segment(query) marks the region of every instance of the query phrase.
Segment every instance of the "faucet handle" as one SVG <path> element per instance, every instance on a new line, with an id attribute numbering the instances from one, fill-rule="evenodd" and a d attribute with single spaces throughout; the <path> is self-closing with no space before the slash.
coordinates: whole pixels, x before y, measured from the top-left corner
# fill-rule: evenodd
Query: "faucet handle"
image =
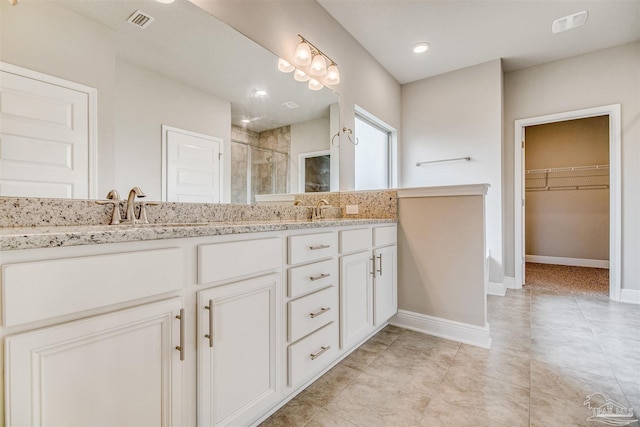
<path id="1" fill-rule="evenodd" d="M 145 224 L 149 224 L 148 218 L 147 215 L 146 206 L 156 206 L 160 204 L 157 202 L 140 202 L 139 205 L 140 205 L 140 209 L 138 219 L 140 223 Z"/>
<path id="2" fill-rule="evenodd" d="M 97 200 L 96 203 L 102 205 L 113 205 L 112 217 L 111 218 L 110 225 L 116 225 L 121 223 L 121 218 L 120 207 L 122 202 L 119 198 L 118 192 L 115 190 L 111 190 L 107 195 L 107 200 Z"/>

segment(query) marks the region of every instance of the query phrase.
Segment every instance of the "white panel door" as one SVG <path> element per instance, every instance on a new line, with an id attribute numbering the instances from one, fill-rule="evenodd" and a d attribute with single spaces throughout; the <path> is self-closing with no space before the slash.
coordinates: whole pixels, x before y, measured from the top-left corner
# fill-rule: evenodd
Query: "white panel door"
<path id="1" fill-rule="evenodd" d="M 174 348 L 179 344 L 180 322 L 175 316 L 180 314 L 181 298 L 169 300 L 6 337 L 5 347 L 6 394 L 5 398 L 7 426 L 120 426 L 182 426 L 182 365 L 179 352 Z"/>
<path id="2" fill-rule="evenodd" d="M 0 76 L 0 196 L 80 198 L 89 198 L 89 97 L 87 93 L 15 74 L 2 70 Z"/>
<path id="3" fill-rule="evenodd" d="M 279 273 L 266 276 L 216 287 L 198 293 L 198 425 L 203 426 L 219 426 L 223 425 L 240 426 L 248 425 L 269 408 L 281 399 L 281 349 L 282 345 L 281 320 L 281 284 Z"/>
<path id="4" fill-rule="evenodd" d="M 371 268 L 372 260 L 371 251 L 367 251 L 341 257 L 340 261 L 341 325 L 341 343 L 343 349 L 347 349 L 357 343 L 373 330 L 373 300 Z"/>
<path id="5" fill-rule="evenodd" d="M 196 202 L 219 203 L 221 194 L 221 163 L 220 158 L 222 150 L 222 139 L 162 125 L 164 150 L 163 166 L 165 172 L 163 181 L 166 185 L 163 194 L 165 201 L 176 202 Z"/>

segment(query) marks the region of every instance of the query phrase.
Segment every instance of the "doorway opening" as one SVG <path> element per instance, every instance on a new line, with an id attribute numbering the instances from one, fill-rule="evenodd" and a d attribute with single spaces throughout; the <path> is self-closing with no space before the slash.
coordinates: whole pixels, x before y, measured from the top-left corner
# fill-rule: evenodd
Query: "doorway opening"
<path id="1" fill-rule="evenodd" d="M 576 293 L 608 294 L 613 301 L 620 299 L 620 225 L 621 221 L 620 192 L 620 105 L 613 105 L 520 120 L 516 121 L 515 180 L 514 190 L 515 210 L 515 234 L 516 288 L 524 284 Z"/>

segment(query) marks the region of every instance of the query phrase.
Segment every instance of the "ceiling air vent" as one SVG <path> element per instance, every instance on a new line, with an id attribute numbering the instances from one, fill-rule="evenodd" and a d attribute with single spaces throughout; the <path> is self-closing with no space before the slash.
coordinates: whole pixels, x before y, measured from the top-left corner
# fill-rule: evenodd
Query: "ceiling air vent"
<path id="1" fill-rule="evenodd" d="M 156 19 L 148 15 L 141 11 L 137 10 L 127 19 L 127 22 L 131 23 L 139 28 L 144 29 L 150 25 L 154 20 Z"/>

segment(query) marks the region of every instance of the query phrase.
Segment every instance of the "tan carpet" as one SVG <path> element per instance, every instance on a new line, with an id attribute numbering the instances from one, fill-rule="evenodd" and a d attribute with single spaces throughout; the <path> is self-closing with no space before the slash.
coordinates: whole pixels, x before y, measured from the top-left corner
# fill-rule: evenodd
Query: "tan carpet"
<path id="1" fill-rule="evenodd" d="M 525 280 L 525 287 L 533 289 L 540 289 L 578 294 L 608 295 L 609 289 L 609 269 L 567 266 L 533 263 L 526 263 Z"/>

